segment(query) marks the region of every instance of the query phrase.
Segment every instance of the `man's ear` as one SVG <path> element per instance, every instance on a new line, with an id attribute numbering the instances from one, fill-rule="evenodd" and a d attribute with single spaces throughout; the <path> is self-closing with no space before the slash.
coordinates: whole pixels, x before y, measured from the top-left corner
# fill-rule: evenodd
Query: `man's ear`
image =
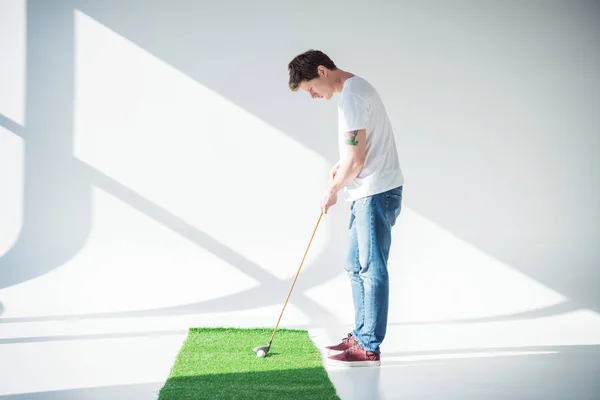
<path id="1" fill-rule="evenodd" d="M 318 68 L 318 72 L 320 76 L 325 77 L 327 76 L 328 69 L 321 65 L 319 65 Z"/>

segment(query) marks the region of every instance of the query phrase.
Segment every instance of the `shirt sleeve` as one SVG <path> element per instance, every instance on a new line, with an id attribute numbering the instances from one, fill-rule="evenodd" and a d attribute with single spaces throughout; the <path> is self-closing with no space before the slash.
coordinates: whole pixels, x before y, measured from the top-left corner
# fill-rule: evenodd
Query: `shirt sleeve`
<path id="1" fill-rule="evenodd" d="M 369 110 L 368 103 L 361 97 L 352 93 L 350 93 L 341 100 L 339 107 L 339 116 L 340 132 L 345 132 L 363 129 L 367 129 L 367 126 Z"/>

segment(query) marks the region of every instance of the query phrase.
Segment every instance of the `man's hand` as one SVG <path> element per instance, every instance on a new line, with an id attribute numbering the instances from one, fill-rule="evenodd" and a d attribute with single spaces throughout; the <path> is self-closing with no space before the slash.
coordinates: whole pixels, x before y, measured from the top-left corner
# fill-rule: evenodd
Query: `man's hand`
<path id="1" fill-rule="evenodd" d="M 336 191 L 332 191 L 329 187 L 325 192 L 321 202 L 321 207 L 323 211 L 324 214 L 327 214 L 328 209 L 335 204 L 336 204 L 338 195 Z"/>

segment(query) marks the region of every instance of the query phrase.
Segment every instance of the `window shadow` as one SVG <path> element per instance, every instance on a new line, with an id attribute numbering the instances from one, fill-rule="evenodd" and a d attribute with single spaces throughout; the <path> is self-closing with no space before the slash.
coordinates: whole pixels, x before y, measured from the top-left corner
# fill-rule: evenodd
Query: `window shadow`
<path id="1" fill-rule="evenodd" d="M 0 260 L 0 288 L 8 287 L 44 274 L 63 264 L 79 251 L 89 235 L 91 207 L 90 200 L 92 186 L 98 185 L 197 244 L 206 248 L 260 281 L 260 287 L 212 301 L 151 310 L 78 316 L 72 318 L 124 317 L 238 310 L 268 305 L 283 300 L 292 280 L 278 280 L 233 250 L 223 246 L 208 235 L 103 174 L 73 159 L 73 12 L 76 7 L 209 88 L 215 90 L 333 162 L 336 154 L 334 140 L 323 140 L 324 135 L 335 130 L 334 124 L 316 128 L 306 121 L 319 117 L 319 111 L 295 100 L 281 101 L 281 97 L 255 96 L 259 92 L 287 93 L 285 63 L 290 57 L 288 43 L 273 42 L 273 14 L 258 16 L 257 23 L 229 13 L 227 6 L 220 4 L 208 9 L 180 7 L 164 12 L 164 2 L 138 2 L 60 0 L 52 3 L 31 0 L 27 4 L 27 95 L 26 126 L 22 129 L 6 118 L 0 118 L 0 123 L 17 132 L 26 133 L 25 156 L 25 183 L 23 229 L 16 243 Z M 557 259 L 539 253 L 539 248 L 507 245 L 504 240 L 517 230 L 528 237 L 535 237 L 542 228 L 525 219 L 510 225 L 497 226 L 492 213 L 474 218 L 466 211 L 456 212 L 437 201 L 453 193 L 437 193 L 433 187 L 430 200 L 416 195 L 411 207 L 483 250 L 572 299 L 572 303 L 529 313 L 528 317 L 554 315 L 576 306 L 600 311 L 600 293 L 595 287 L 599 273 L 592 259 L 575 261 L 569 267 L 567 280 L 563 255 Z M 326 252 L 318 261 L 319 268 L 304 268 L 291 299 L 311 316 L 324 321 L 335 318 L 301 292 L 306 289 L 322 283 L 341 272 L 339 256 L 344 245 L 345 221 L 331 220 L 341 227 L 332 233 Z M 466 210 L 487 198 L 473 193 L 472 183 L 453 175 L 452 182 Z M 66 319 L 70 316 L 4 319 L 0 322 L 17 322 Z M 222 31 L 245 32 L 242 38 L 237 35 L 214 36 L 216 27 Z M 248 73 L 256 78 L 249 80 L 234 73 L 244 64 Z M 482 319 L 488 321 L 508 318 L 502 316 Z M 481 228 L 494 226 L 482 235 Z M 529 198 L 522 204 L 537 204 Z M 298 120 L 298 112 L 307 117 Z M 120 13 L 112 12 L 118 6 Z"/>
<path id="2" fill-rule="evenodd" d="M 386 353 L 386 357 L 399 356 L 433 356 L 426 359 L 409 361 L 397 360 L 386 361 L 382 356 L 383 375 L 387 368 L 395 378 L 394 385 L 398 398 L 410 398 L 418 393 L 419 398 L 428 399 L 476 399 L 487 398 L 574 399 L 594 399 L 600 391 L 600 383 L 597 378 L 600 368 L 599 345 L 585 346 L 549 346 L 488 349 L 461 349 L 440 351 Z M 457 358 L 443 358 L 443 355 L 457 354 Z M 486 353 L 486 356 L 478 357 L 477 353 Z M 502 354 L 502 352 L 515 352 L 512 354 Z"/>
<path id="3" fill-rule="evenodd" d="M 0 122 L 11 131 L 25 138 L 24 153 L 23 224 L 16 242 L 0 259 L 0 289 L 8 287 L 35 278 L 61 266 L 79 251 L 87 239 L 90 228 L 91 204 L 91 186 L 77 170 L 72 169 L 73 129 L 73 97 L 74 23 L 73 2 L 62 0 L 50 2 L 32 0 L 27 2 L 26 99 L 25 127 L 20 127 L 3 117 Z"/>
<path id="4" fill-rule="evenodd" d="M 1 400 L 75 400 L 108 399 L 147 399 L 156 398 L 157 394 L 165 383 L 163 382 L 154 382 L 150 383 L 132 384 L 81 388 L 49 391 L 4 395 L 0 396 Z"/>
<path id="5" fill-rule="evenodd" d="M 600 279 L 600 254 L 596 248 L 600 223 L 597 207 L 589 207 L 600 192 L 597 182 L 590 187 L 591 180 L 581 187 L 588 195 L 576 200 L 557 186 L 550 197 L 546 188 L 533 183 L 531 176 L 514 169 L 519 165 L 533 174 L 539 164 L 537 158 L 516 160 L 508 156 L 471 166 L 474 153 L 488 153 L 494 150 L 493 146 L 472 139 L 486 133 L 469 131 L 455 137 L 451 148 L 434 161 L 425 157 L 414 158 L 411 154 L 428 154 L 431 150 L 430 141 L 427 148 L 407 134 L 398 122 L 397 127 L 400 151 L 411 161 L 406 198 L 411 208 L 477 248 L 569 298 L 582 307 L 600 312 L 600 291 L 595 289 Z M 214 4 L 210 7 L 192 6 L 166 10 L 159 2 L 130 2 L 126 4 L 114 0 L 102 2 L 75 2 L 79 9 L 203 85 L 219 93 L 333 162 L 337 157 L 336 140 L 331 136 L 336 130 L 334 108 L 328 109 L 326 119 L 321 112 L 329 106 L 310 104 L 288 94 L 286 64 L 302 47 L 290 52 L 294 38 L 286 32 L 302 31 L 304 22 L 300 16 L 293 17 L 283 8 L 271 5 L 266 13 L 255 13 L 256 9 L 231 9 L 226 3 Z M 562 29 L 577 26 L 581 40 L 592 40 L 585 29 L 598 33 L 600 28 L 582 25 L 586 16 L 599 14 L 598 8 L 580 5 L 573 12 L 572 25 L 565 25 Z M 513 182 L 513 186 L 499 184 L 494 190 L 482 189 L 470 172 L 483 171 L 499 182 Z M 321 17 L 335 29 L 337 18 L 327 19 L 350 11 L 320 4 Z M 393 96 L 386 101 L 393 120 L 403 121 L 399 100 Z M 351 34 L 368 34 L 370 29 L 377 29 L 375 21 L 366 21 Z M 394 54 L 382 54 L 376 64 L 397 65 L 388 58 Z M 396 38 L 390 35 L 378 39 L 393 49 Z M 522 42 L 515 32 L 507 31 L 506 40 L 516 43 Z M 511 13 L 508 6 L 498 6 L 497 12 Z M 476 10 L 486 19 L 490 10 L 482 8 Z M 556 212 L 572 214 L 572 219 L 557 217 Z M 443 172 L 431 175 L 437 165 Z M 523 70 L 523 74 L 538 74 L 533 70 Z M 449 164 L 457 173 L 447 174 Z M 559 15 L 560 8 L 547 11 Z M 543 180 L 547 175 L 540 175 L 531 175 Z M 119 7 L 120 13 L 111 12 L 114 7 Z M 565 204 L 578 205 L 566 210 Z M 440 131 L 441 147 L 445 139 Z M 590 84 L 599 85 L 596 77 Z M 310 121 L 323 123 L 315 127 Z M 536 133 L 524 131 L 524 136 Z"/>
<path id="6" fill-rule="evenodd" d="M 248 310 L 283 303 L 294 279 L 280 279 L 274 276 L 258 265 L 177 216 L 102 173 L 78 161 L 74 161 L 74 165 L 87 181 L 113 195 L 132 207 L 232 265 L 261 283 L 259 286 L 229 295 L 205 301 L 175 306 L 142 310 L 86 314 L 12 318 L 1 318 L 0 323 L 11 323 L 110 318 L 127 318 L 183 315 Z M 319 304 L 304 294 L 302 289 L 321 283 L 336 276 L 336 271 L 332 268 L 309 268 L 301 270 L 302 276 L 295 286 L 290 301 L 300 308 L 311 320 L 315 326 L 324 326 L 335 334 L 336 327 L 341 325 L 336 317 Z M 334 259 L 330 251 L 322 254 L 320 262 Z M 330 266 L 336 265 L 331 261 Z"/>
<path id="7" fill-rule="evenodd" d="M 298 398 L 339 399 L 333 386 L 330 381 L 326 371 L 320 367 L 313 368 L 280 369 L 264 371 L 212 374 L 169 378 L 159 393 L 159 400 L 179 399 L 197 395 L 197 393 L 202 393 L 201 398 L 211 399 L 222 398 L 232 398 L 289 399 Z"/>
<path id="8" fill-rule="evenodd" d="M 227 399 L 231 398 L 242 399 L 287 399 L 300 398 L 339 399 L 336 392 L 323 368 L 298 368 L 291 369 L 186 376 L 170 378 L 165 382 L 72 389 L 0 396 L 4 400 L 26 400 L 33 399 L 40 400 L 103 399 L 141 399 L 156 398 L 160 400 L 177 399 Z"/>
<path id="9" fill-rule="evenodd" d="M 22 138 L 25 138 L 25 132 L 24 127 L 17 123 L 12 120 L 4 115 L 0 113 L 0 126 L 4 128 Z"/>
<path id="10" fill-rule="evenodd" d="M 0 322 L 18 322 L 88 318 L 150 316 L 241 310 L 282 303 L 292 282 L 292 279 L 280 280 L 259 266 L 173 214 L 163 209 L 102 173 L 73 158 L 74 54 L 74 1 L 62 0 L 51 3 L 33 0 L 27 2 L 27 87 L 25 128 L 2 116 L 0 122 L 3 126 L 23 138 L 26 130 L 24 162 L 24 192 L 23 225 L 17 241 L 0 259 L 0 288 L 6 288 L 43 275 L 64 264 L 79 251 L 86 241 L 90 231 L 91 205 L 91 189 L 98 186 L 186 238 L 211 252 L 260 282 L 259 287 L 227 297 L 200 303 L 152 310 L 72 316 L 57 316 L 5 319 Z M 290 300 L 317 323 L 335 323 L 336 317 L 301 292 L 305 289 L 332 278 L 340 271 L 336 268 L 335 246 L 328 246 L 318 263 L 325 265 L 317 270 L 305 265 Z"/>

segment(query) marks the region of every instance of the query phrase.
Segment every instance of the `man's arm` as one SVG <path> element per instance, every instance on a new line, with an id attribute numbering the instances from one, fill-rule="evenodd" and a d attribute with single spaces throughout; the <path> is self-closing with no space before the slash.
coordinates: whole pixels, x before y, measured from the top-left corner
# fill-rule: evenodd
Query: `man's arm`
<path id="1" fill-rule="evenodd" d="M 337 194 L 346 183 L 356 178 L 362 169 L 365 161 L 366 133 L 365 128 L 357 130 L 346 132 L 345 137 L 345 153 L 339 163 L 338 169 L 330 183 L 321 202 L 322 211 L 326 214 L 329 208 L 337 202 Z"/>
<path id="2" fill-rule="evenodd" d="M 330 171 L 329 178 L 329 183 L 331 183 L 335 177 L 339 168 L 341 161 L 342 160 L 338 160 L 335 165 L 334 165 Z"/>
<path id="3" fill-rule="evenodd" d="M 364 166 L 365 159 L 366 137 L 366 133 L 365 129 L 361 129 L 348 132 L 345 133 L 345 153 L 341 160 L 335 176 L 329 185 L 328 189 L 332 194 L 340 191 L 346 183 L 356 178 Z"/>

